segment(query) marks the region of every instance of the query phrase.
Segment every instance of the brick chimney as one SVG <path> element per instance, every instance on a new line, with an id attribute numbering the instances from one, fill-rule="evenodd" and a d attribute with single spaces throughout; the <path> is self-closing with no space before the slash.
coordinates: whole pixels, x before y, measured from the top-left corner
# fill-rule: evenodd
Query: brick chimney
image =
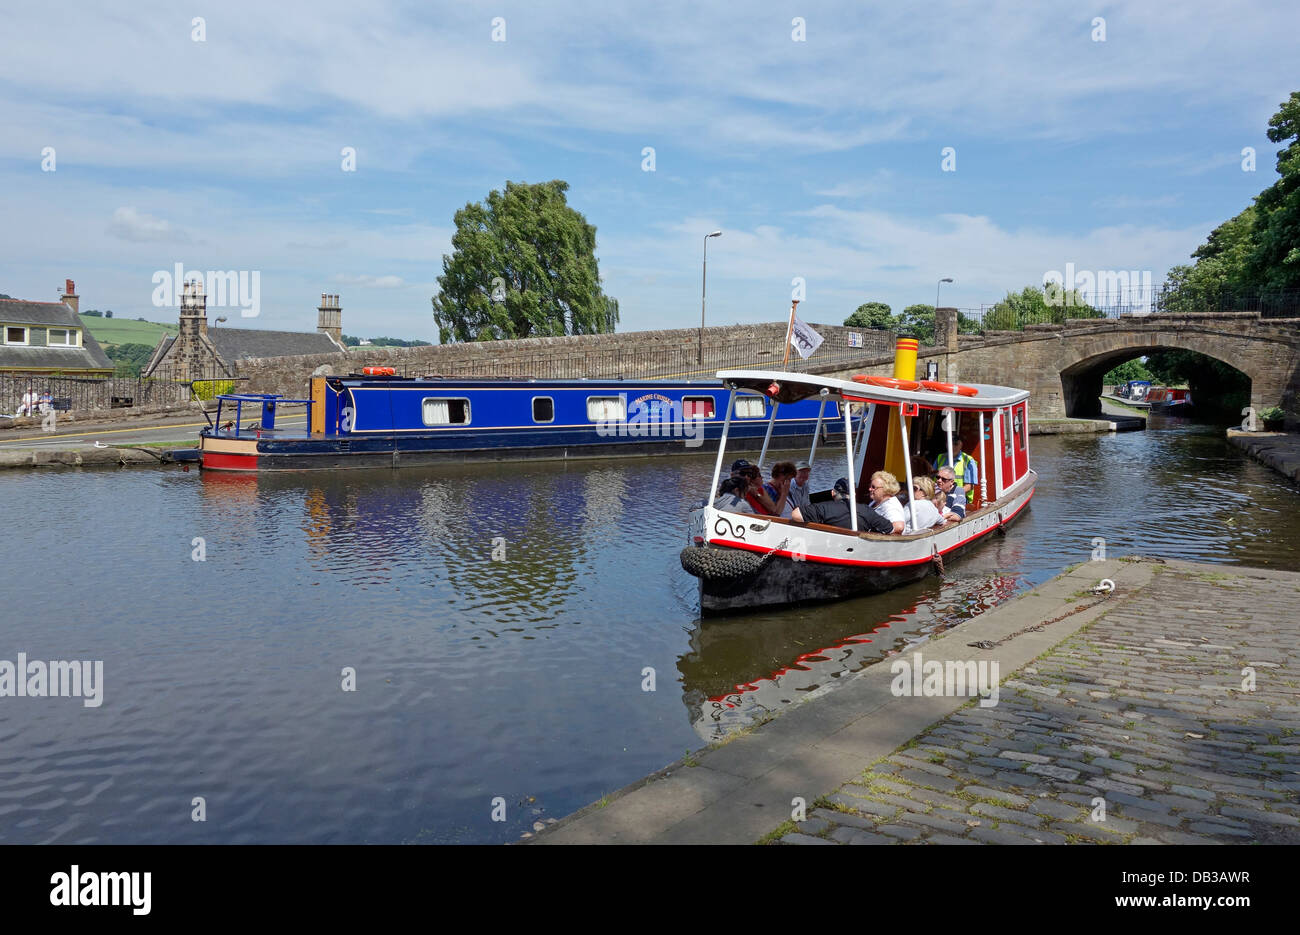
<path id="1" fill-rule="evenodd" d="M 329 335 L 334 342 L 342 348 L 343 344 L 341 321 L 341 308 L 338 295 L 321 294 L 321 303 L 318 307 L 318 321 L 317 332 Z"/>
<path id="2" fill-rule="evenodd" d="M 61 301 L 69 306 L 75 314 L 79 312 L 79 296 L 75 294 L 75 285 L 74 281 L 66 278 L 65 283 L 64 291 L 61 297 Z"/>

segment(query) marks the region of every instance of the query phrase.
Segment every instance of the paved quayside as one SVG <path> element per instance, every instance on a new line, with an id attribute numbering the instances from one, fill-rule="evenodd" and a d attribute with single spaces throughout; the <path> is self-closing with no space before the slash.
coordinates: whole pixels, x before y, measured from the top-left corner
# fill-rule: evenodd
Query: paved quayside
<path id="1" fill-rule="evenodd" d="M 928 661 L 997 661 L 1003 681 L 995 705 L 981 707 L 976 698 L 894 696 L 892 663 L 915 659 L 912 649 L 867 668 L 847 684 L 713 749 L 671 767 L 571 816 L 537 836 L 536 843 L 750 843 L 761 840 L 789 843 L 1187 843 L 1300 842 L 1300 574 L 1148 559 L 1085 562 L 1031 592 L 915 648 Z M 788 822 L 796 796 L 807 803 L 805 821 Z M 1104 600 L 1091 591 L 1103 578 L 1117 586 Z"/>
<path id="2" fill-rule="evenodd" d="M 1272 433 L 1268 432 L 1249 433 L 1236 429 L 1229 429 L 1227 435 L 1229 442 L 1245 451 L 1253 458 L 1273 468 L 1294 482 L 1300 483 L 1300 436 L 1279 432 Z"/>

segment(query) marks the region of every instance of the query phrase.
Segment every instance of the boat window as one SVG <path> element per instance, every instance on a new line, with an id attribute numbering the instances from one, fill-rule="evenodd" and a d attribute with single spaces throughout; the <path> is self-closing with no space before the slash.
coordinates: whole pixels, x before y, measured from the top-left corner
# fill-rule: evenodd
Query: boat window
<path id="1" fill-rule="evenodd" d="M 1023 451 L 1026 447 L 1025 427 L 1023 417 L 1023 409 L 1017 408 L 1014 416 L 1015 428 L 1019 450 Z"/>
<path id="2" fill-rule="evenodd" d="M 470 420 L 469 400 L 461 398 L 424 398 L 422 404 L 423 421 L 426 426 L 468 424 Z"/>
<path id="3" fill-rule="evenodd" d="M 1001 417 L 1001 424 L 1000 429 L 1003 439 L 1003 454 L 1005 458 L 1010 458 L 1013 453 L 1010 428 L 1007 424 L 1006 410 L 1002 410 L 999 414 Z"/>
<path id="4" fill-rule="evenodd" d="M 625 398 L 621 396 L 605 397 L 594 397 L 587 397 L 587 416 L 590 422 L 603 422 L 626 421 L 626 405 Z"/>
<path id="5" fill-rule="evenodd" d="M 760 418 L 765 416 L 765 398 L 752 396 L 737 396 L 735 403 L 735 418 Z"/>
<path id="6" fill-rule="evenodd" d="M 532 402 L 532 414 L 534 422 L 543 423 L 554 422 L 554 403 L 552 397 L 533 397 Z"/>
<path id="7" fill-rule="evenodd" d="M 712 419 L 716 416 L 714 396 L 688 396 L 683 398 L 683 419 Z"/>

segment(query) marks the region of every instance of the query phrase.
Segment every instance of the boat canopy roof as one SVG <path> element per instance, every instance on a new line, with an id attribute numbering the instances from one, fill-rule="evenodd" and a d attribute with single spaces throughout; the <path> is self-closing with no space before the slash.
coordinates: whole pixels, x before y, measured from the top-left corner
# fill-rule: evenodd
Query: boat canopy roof
<path id="1" fill-rule="evenodd" d="M 988 410 L 1012 405 L 1028 398 L 1028 390 L 1000 386 L 970 383 L 963 386 L 977 391 L 975 395 L 966 396 L 923 388 L 915 390 L 896 389 L 820 375 L 764 370 L 723 370 L 716 375 L 727 385 L 739 389 L 746 389 L 785 404 L 825 394 L 832 399 L 893 405 L 905 402 L 918 404 L 928 408 L 945 408 L 972 410 Z M 774 382 L 780 389 L 774 394 L 768 392 Z"/>

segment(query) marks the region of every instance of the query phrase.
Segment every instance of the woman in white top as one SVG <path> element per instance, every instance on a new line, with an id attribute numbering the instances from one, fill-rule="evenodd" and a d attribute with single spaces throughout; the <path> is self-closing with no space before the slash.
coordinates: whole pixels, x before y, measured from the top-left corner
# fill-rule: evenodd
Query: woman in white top
<path id="1" fill-rule="evenodd" d="M 942 517 L 932 501 L 934 497 L 934 483 L 927 477 L 914 478 L 911 501 L 905 513 L 906 520 L 903 535 L 925 531 L 944 522 Z M 912 526 L 913 506 L 915 511 L 916 526 Z"/>
<path id="2" fill-rule="evenodd" d="M 893 533 L 898 534 L 903 531 L 905 523 L 903 508 L 897 497 L 901 488 L 895 476 L 885 471 L 877 471 L 871 477 L 869 489 L 873 509 L 893 524 Z"/>

